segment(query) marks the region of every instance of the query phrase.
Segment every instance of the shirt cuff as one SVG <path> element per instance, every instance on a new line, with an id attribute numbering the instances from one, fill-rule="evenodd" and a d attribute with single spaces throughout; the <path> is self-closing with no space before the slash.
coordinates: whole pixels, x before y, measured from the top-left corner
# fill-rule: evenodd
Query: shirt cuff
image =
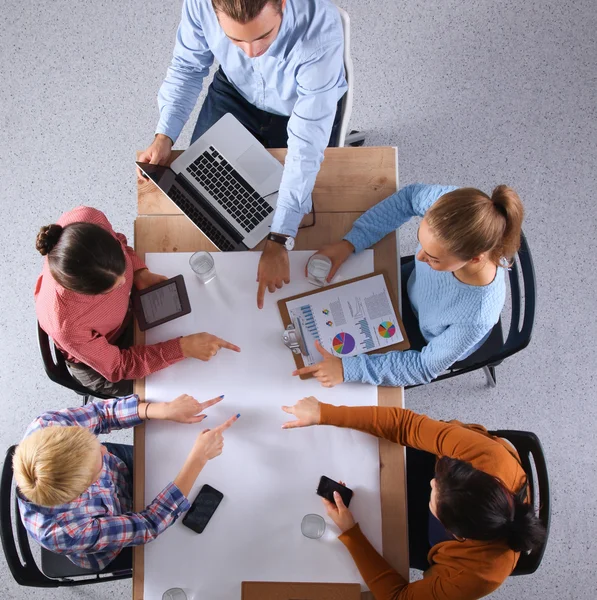
<path id="1" fill-rule="evenodd" d="M 186 122 L 174 116 L 160 118 L 154 134 L 162 134 L 168 136 L 174 144 L 178 138 Z"/>
<path id="2" fill-rule="evenodd" d="M 360 236 L 353 229 L 345 235 L 343 239 L 348 241 L 354 246 L 355 250 L 355 254 L 365 250 L 367 246 L 363 244 Z"/>
<path id="3" fill-rule="evenodd" d="M 363 368 L 362 366 L 363 356 L 356 356 L 352 357 L 342 358 L 342 362 L 344 374 L 344 382 L 363 382 Z"/>
<path id="4" fill-rule="evenodd" d="M 176 338 L 162 343 L 161 344 L 164 358 L 171 364 L 173 364 L 185 358 L 182 351 L 181 342 L 181 338 Z"/>
<path id="5" fill-rule="evenodd" d="M 191 505 L 189 501 L 174 482 L 170 482 L 160 493 L 157 498 L 159 502 L 177 515 L 190 509 Z"/>
<path id="6" fill-rule="evenodd" d="M 114 407 L 115 416 L 118 422 L 123 428 L 128 427 L 133 427 L 139 425 L 143 422 L 138 413 L 139 398 L 135 393 L 133 395 L 121 398 L 117 401 Z"/>
<path id="7" fill-rule="evenodd" d="M 277 233 L 294 237 L 296 236 L 300 223 L 303 217 L 303 214 L 293 209 L 278 205 L 276 209 L 271 227 L 271 231 Z"/>
<path id="8" fill-rule="evenodd" d="M 144 261 L 138 256 L 134 250 L 130 253 L 130 255 L 131 261 L 133 269 L 133 273 L 134 273 L 140 270 L 148 268 Z"/>

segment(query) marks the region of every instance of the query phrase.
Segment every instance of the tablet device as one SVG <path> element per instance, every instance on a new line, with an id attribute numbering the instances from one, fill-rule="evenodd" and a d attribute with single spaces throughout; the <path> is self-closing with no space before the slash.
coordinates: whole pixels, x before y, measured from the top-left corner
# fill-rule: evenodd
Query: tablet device
<path id="1" fill-rule="evenodd" d="M 133 308 L 140 330 L 144 331 L 190 313 L 191 309 L 183 275 L 177 276 L 145 289 L 133 292 Z"/>

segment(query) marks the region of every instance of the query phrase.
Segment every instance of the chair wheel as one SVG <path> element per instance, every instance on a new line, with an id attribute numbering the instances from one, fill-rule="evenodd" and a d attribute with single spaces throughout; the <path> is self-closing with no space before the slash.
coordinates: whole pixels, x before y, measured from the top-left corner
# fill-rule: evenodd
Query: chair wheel
<path id="1" fill-rule="evenodd" d="M 352 143 L 349 144 L 350 147 L 360 147 L 364 146 L 365 140 L 363 139 L 356 142 Z M 350 135 L 359 133 L 359 131 L 355 130 L 351 130 Z"/>

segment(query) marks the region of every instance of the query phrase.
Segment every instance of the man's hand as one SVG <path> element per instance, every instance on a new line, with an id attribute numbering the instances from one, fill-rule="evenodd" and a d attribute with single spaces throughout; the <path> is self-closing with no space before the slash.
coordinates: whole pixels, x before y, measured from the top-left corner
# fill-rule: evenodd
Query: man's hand
<path id="1" fill-rule="evenodd" d="M 321 419 L 320 414 L 320 402 L 313 396 L 301 399 L 293 406 L 282 406 L 282 410 L 287 413 L 295 416 L 297 420 L 288 422 L 281 426 L 284 430 L 292 428 L 305 427 L 319 424 Z"/>
<path id="2" fill-rule="evenodd" d="M 210 460 L 220 455 L 223 450 L 224 443 L 223 432 L 227 429 L 240 417 L 240 413 L 230 418 L 226 422 L 212 430 L 208 429 L 201 432 L 197 438 L 193 448 L 193 452 L 196 458 L 200 460 Z"/>
<path id="3" fill-rule="evenodd" d="M 315 345 L 317 349 L 323 357 L 322 361 L 314 365 L 295 370 L 291 375 L 298 376 L 306 374 L 311 374 L 325 387 L 331 388 L 338 384 L 344 382 L 344 376 L 342 360 L 334 356 L 323 348 L 317 339 Z"/>
<path id="4" fill-rule="evenodd" d="M 322 499 L 328 515 L 343 533 L 353 528 L 356 524 L 353 516 L 349 509 L 345 505 L 339 493 L 336 491 L 334 494 L 335 504 L 326 499 Z M 346 485 L 342 482 L 338 482 L 342 485 Z"/>
<path id="5" fill-rule="evenodd" d="M 185 357 L 192 357 L 204 361 L 208 361 L 216 355 L 218 351 L 222 348 L 228 349 L 237 352 L 241 352 L 239 347 L 213 335 L 208 333 L 198 333 L 182 337 L 180 341 L 182 352 Z"/>
<path id="6" fill-rule="evenodd" d="M 144 268 L 139 270 L 134 273 L 133 281 L 135 286 L 139 291 L 147 288 L 167 280 L 168 277 L 151 272 L 146 268 Z"/>
<path id="7" fill-rule="evenodd" d="M 257 277 L 258 286 L 257 301 L 257 305 L 259 309 L 263 308 L 264 297 L 266 286 L 271 294 L 277 289 L 281 289 L 284 283 L 288 284 L 290 280 L 289 259 L 287 249 L 281 244 L 268 240 L 262 253 L 259 263 Z"/>
<path id="8" fill-rule="evenodd" d="M 354 246 L 346 240 L 341 241 L 333 244 L 327 245 L 320 249 L 316 254 L 320 254 L 328 257 L 332 262 L 332 266 L 327 279 L 328 284 L 332 280 L 339 268 L 355 250 Z M 305 267 L 305 276 L 308 276 L 307 267 Z"/>
<path id="9" fill-rule="evenodd" d="M 163 165 L 167 163 L 170 157 L 173 141 L 167 136 L 163 134 L 157 134 L 152 143 L 146 150 L 139 155 L 138 162 Z M 146 181 L 139 168 L 137 168 L 138 183 L 142 183 Z"/>

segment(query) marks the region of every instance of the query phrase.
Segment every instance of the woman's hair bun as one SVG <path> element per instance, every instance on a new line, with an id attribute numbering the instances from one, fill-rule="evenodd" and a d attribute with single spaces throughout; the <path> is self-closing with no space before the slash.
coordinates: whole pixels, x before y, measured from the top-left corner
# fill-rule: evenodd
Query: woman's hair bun
<path id="1" fill-rule="evenodd" d="M 36 248 L 42 256 L 45 256 L 51 252 L 58 242 L 63 231 L 63 227 L 57 224 L 52 224 L 50 225 L 41 227 L 36 239 Z"/>

